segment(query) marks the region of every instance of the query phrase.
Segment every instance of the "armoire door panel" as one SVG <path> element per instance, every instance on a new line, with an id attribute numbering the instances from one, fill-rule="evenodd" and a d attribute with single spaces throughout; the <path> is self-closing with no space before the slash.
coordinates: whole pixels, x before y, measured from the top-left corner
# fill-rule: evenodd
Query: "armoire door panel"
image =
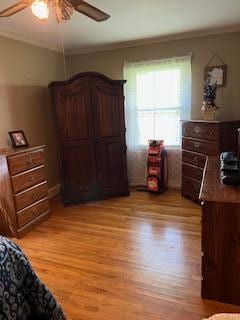
<path id="1" fill-rule="evenodd" d="M 74 199 L 87 200 L 93 199 L 97 198 L 97 187 L 96 174 L 95 161 L 94 146 L 90 144 L 80 144 L 76 143 L 75 145 L 72 144 L 64 146 L 63 171 L 64 169 L 64 181 L 67 199 L 71 199 L 69 200 L 74 203 Z"/>
<path id="2" fill-rule="evenodd" d="M 127 177 L 126 154 L 126 149 L 124 141 L 120 140 L 118 141 L 107 141 L 96 144 L 96 159 L 98 159 L 97 164 L 97 171 L 98 181 L 100 193 L 104 194 L 108 193 L 117 192 L 124 192 L 128 193 L 127 186 Z"/>
<path id="3" fill-rule="evenodd" d="M 95 131 L 95 137 L 115 137 L 120 135 L 125 132 L 124 116 L 124 107 L 123 98 L 124 100 L 122 89 L 118 87 L 109 86 L 108 84 L 104 84 L 99 81 L 94 82 L 92 89 L 93 91 L 93 107 L 95 115 L 94 119 Z"/>
<path id="4" fill-rule="evenodd" d="M 62 139 L 70 141 L 73 140 L 80 140 L 87 139 L 93 137 L 93 126 L 92 117 L 91 98 L 91 94 L 90 87 L 87 83 L 86 85 L 83 84 L 76 93 L 76 88 L 73 90 L 64 91 L 61 96 L 61 102 L 58 106 L 58 111 L 60 126 L 62 129 L 61 131 Z"/>

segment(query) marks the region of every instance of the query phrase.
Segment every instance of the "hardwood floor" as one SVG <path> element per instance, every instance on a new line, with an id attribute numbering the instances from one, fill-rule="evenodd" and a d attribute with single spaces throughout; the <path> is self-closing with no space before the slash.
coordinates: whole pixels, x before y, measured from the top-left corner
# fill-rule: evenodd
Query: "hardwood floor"
<path id="1" fill-rule="evenodd" d="M 177 191 L 169 191 L 161 195 L 151 195 L 147 193 L 132 191 L 130 197 L 118 198 L 92 203 L 73 206 L 64 208 L 59 199 L 53 202 L 53 210 L 51 218 L 20 240 L 16 240 L 29 258 L 38 274 L 51 290 L 62 306 L 68 319 L 82 320 L 195 320 L 221 312 L 240 312 L 240 308 L 210 301 L 201 300 L 200 295 L 201 270 L 200 223 L 200 208 L 186 199 L 182 199 Z"/>

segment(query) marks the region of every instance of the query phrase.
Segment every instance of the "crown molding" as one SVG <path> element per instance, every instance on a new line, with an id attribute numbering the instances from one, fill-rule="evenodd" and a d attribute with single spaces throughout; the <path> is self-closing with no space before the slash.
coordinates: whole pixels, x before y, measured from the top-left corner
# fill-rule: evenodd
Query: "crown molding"
<path id="1" fill-rule="evenodd" d="M 13 32 L 12 31 L 5 28 L 0 28 L 0 36 L 1 36 L 15 40 L 25 43 L 35 46 L 52 51 L 57 52 L 61 52 L 61 48 L 55 45 L 53 45 L 47 42 L 27 36 Z"/>
<path id="2" fill-rule="evenodd" d="M 122 42 L 115 43 L 102 45 L 87 47 L 75 50 L 66 50 L 66 54 L 71 56 L 72 55 L 84 54 L 96 52 L 100 52 L 120 49 L 129 48 L 137 46 L 141 46 L 160 43 L 168 42 L 187 39 L 204 37 L 213 35 L 233 33 L 240 32 L 240 25 L 235 25 L 237 26 L 224 27 L 212 29 L 208 29 L 188 32 L 157 37 L 130 41 Z"/>
<path id="3" fill-rule="evenodd" d="M 137 46 L 141 46 L 160 43 L 168 42 L 187 39 L 196 38 L 207 36 L 240 32 L 240 25 L 234 25 L 236 26 L 231 26 L 212 29 L 207 29 L 182 33 L 175 34 L 164 36 L 129 41 L 119 42 L 87 47 L 79 48 L 81 49 L 71 50 L 65 47 L 65 53 L 70 56 L 74 55 L 92 53 L 97 52 L 101 52 L 120 49 L 129 48 Z M 0 28 L 0 36 L 12 39 L 35 46 L 52 51 L 59 53 L 63 52 L 60 46 L 54 45 L 48 42 L 14 32 L 11 30 L 4 28 Z"/>

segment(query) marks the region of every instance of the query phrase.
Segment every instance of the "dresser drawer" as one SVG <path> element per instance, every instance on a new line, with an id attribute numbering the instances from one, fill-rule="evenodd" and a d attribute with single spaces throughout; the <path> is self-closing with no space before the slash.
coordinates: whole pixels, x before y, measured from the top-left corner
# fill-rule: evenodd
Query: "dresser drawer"
<path id="1" fill-rule="evenodd" d="M 45 161 L 44 154 L 44 150 L 39 150 L 19 155 L 17 155 L 9 156 L 8 159 L 9 171 L 11 175 L 14 175 L 28 170 L 38 166 L 44 165 Z"/>
<path id="2" fill-rule="evenodd" d="M 200 182 L 202 181 L 203 173 L 203 169 L 199 168 L 195 166 L 190 165 L 183 163 L 182 166 L 182 175 L 188 177 L 192 178 L 199 181 Z"/>
<path id="3" fill-rule="evenodd" d="M 204 155 L 192 152 L 183 150 L 182 153 L 182 161 L 185 163 L 193 165 L 198 167 L 203 168 L 205 167 L 206 160 L 206 156 Z"/>
<path id="4" fill-rule="evenodd" d="M 28 223 L 32 221 L 43 214 L 49 211 L 50 211 L 49 203 L 47 198 L 17 213 L 18 224 L 19 228 L 20 228 Z"/>
<path id="5" fill-rule="evenodd" d="M 182 176 L 182 189 L 189 189 L 193 191 L 193 192 L 197 192 L 199 196 L 199 194 L 201 186 L 201 182 L 200 182 L 196 180 L 186 176 Z"/>
<path id="6" fill-rule="evenodd" d="M 20 193 L 14 196 L 15 200 L 16 211 L 18 211 L 46 197 L 47 197 L 47 182 L 45 182 L 38 185 L 37 186 Z"/>
<path id="7" fill-rule="evenodd" d="M 182 188 L 181 194 L 182 196 L 183 197 L 191 199 L 191 200 L 196 202 L 199 201 L 199 192 L 197 191 L 191 190 L 193 189 L 188 188 L 184 187 L 186 188 Z"/>
<path id="8" fill-rule="evenodd" d="M 187 138 L 183 138 L 182 141 L 182 148 L 188 150 L 194 151 L 200 153 L 202 153 L 208 155 L 217 155 L 219 152 L 219 144 L 214 142 L 210 142 L 208 141 L 195 139 Z"/>
<path id="9" fill-rule="evenodd" d="M 204 140 L 215 141 L 215 142 L 219 141 L 220 133 L 220 129 L 218 124 L 216 123 L 204 123 L 198 122 L 200 123 L 190 122 L 184 122 L 183 125 L 183 136 L 188 137 L 196 138 Z"/>
<path id="10" fill-rule="evenodd" d="M 44 165 L 35 169 L 33 169 L 29 171 L 16 175 L 11 177 L 12 181 L 13 194 L 14 193 L 15 194 L 25 190 L 46 180 L 45 169 Z"/>

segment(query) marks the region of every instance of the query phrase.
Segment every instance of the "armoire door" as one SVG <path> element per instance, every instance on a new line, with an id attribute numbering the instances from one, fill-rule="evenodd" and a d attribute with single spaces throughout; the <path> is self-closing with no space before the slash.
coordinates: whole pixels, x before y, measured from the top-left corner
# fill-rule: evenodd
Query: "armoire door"
<path id="1" fill-rule="evenodd" d="M 124 108 L 124 104 L 123 87 L 121 86 L 106 82 L 101 79 L 95 79 L 92 83 L 92 99 L 94 115 L 94 130 L 96 138 L 110 138 L 122 136 L 125 138 L 125 131 Z"/>
<path id="2" fill-rule="evenodd" d="M 99 191 L 100 195 L 104 197 L 118 195 L 128 195 L 128 182 L 126 166 L 126 149 L 124 141 L 121 140 L 121 137 L 119 140 L 115 138 L 116 139 L 106 139 L 102 140 L 98 143 L 96 143 L 96 147 L 95 151 L 98 159 L 97 164 L 97 175 L 98 179 Z"/>
<path id="3" fill-rule="evenodd" d="M 100 195 L 104 197 L 116 195 L 129 195 L 128 188 L 126 153 L 125 129 L 124 112 L 124 104 L 123 87 L 113 83 L 109 83 L 100 79 L 95 79 L 92 84 L 94 119 L 94 128 L 96 148 L 95 151 L 97 162 L 97 175 Z"/>
<path id="4" fill-rule="evenodd" d="M 63 195 L 65 204 L 90 200 L 97 198 L 97 187 L 94 137 L 91 101 L 91 92 L 89 82 L 83 82 L 76 85 L 68 86 L 67 90 L 60 90 L 57 94 L 56 112 L 60 138 L 60 145 L 63 187 Z"/>
<path id="5" fill-rule="evenodd" d="M 63 160 L 64 196 L 64 201 L 66 204 L 71 203 L 76 203 L 80 201 L 84 201 L 83 202 L 91 200 L 98 199 L 98 191 L 96 175 L 95 156 L 95 148 L 93 143 L 87 143 L 75 141 L 73 142 L 65 144 L 63 154 Z"/>

